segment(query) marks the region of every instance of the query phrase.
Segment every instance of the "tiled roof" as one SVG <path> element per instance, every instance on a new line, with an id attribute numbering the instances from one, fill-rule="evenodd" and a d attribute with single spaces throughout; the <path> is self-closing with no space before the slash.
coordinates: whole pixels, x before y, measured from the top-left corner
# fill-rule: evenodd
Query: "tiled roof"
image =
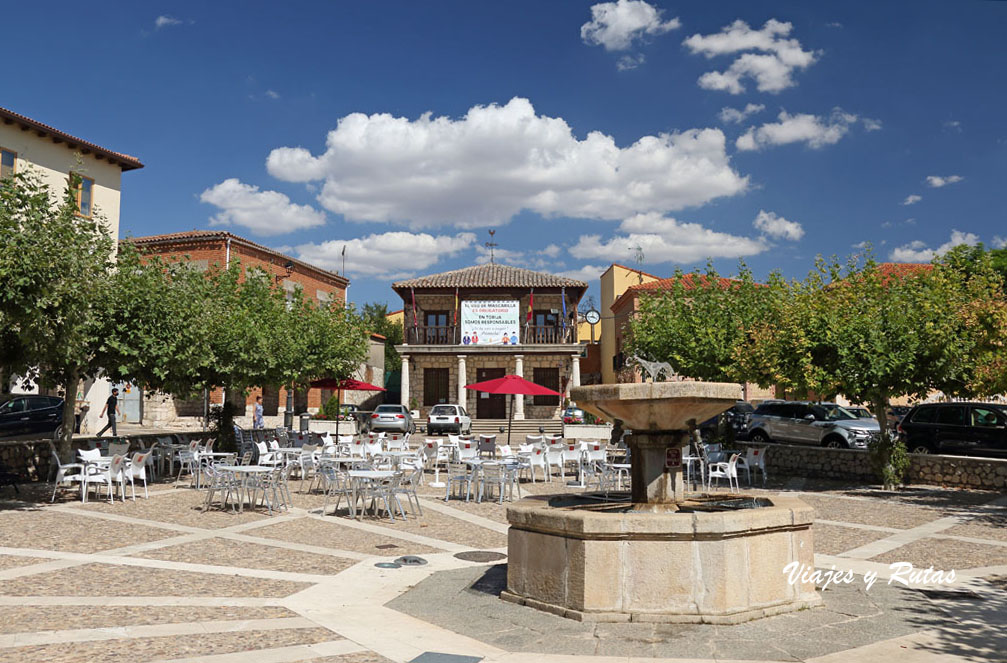
<path id="1" fill-rule="evenodd" d="M 304 269 L 312 271 L 344 283 L 348 285 L 349 281 L 346 277 L 292 257 L 275 250 L 226 231 L 204 231 L 195 230 L 190 231 L 171 233 L 135 238 L 128 238 L 123 241 L 129 241 L 138 246 L 170 245 L 175 244 L 179 245 L 203 242 L 230 240 L 234 243 L 258 250 L 284 260 L 288 260 Z"/>
<path id="2" fill-rule="evenodd" d="M 488 263 L 392 283 L 394 289 L 419 288 L 485 288 L 502 287 L 533 288 L 537 287 L 554 288 L 564 287 L 586 289 L 588 284 L 581 281 L 516 267 L 492 263 Z"/>
<path id="3" fill-rule="evenodd" d="M 609 308 L 614 311 L 622 307 L 625 302 L 637 296 L 642 292 L 671 291 L 676 281 L 676 277 L 672 277 L 630 286 Z M 695 288 L 699 284 L 706 284 L 708 280 L 707 276 L 689 273 L 681 276 L 684 289 L 689 290 Z M 718 282 L 721 288 L 737 281 L 734 279 L 719 277 Z"/>
<path id="4" fill-rule="evenodd" d="M 70 149 L 80 149 L 82 154 L 93 153 L 116 164 L 124 171 L 143 168 L 143 164 L 135 157 L 107 149 L 69 134 L 10 110 L 0 107 L 0 119 L 6 124 L 16 124 L 27 130 L 33 130 L 41 136 L 50 136 L 54 142 L 65 142 Z"/>

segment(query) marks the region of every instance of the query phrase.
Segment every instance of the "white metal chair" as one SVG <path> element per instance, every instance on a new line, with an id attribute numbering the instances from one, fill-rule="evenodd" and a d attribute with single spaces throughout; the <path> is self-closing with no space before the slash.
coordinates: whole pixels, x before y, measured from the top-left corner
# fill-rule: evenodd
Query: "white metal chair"
<path id="1" fill-rule="evenodd" d="M 367 443 L 364 438 L 353 439 L 350 449 L 350 455 L 353 457 L 366 458 L 367 456 L 366 451 Z"/>
<path id="2" fill-rule="evenodd" d="M 479 453 L 478 443 L 472 440 L 460 440 L 458 444 L 457 459 L 461 461 L 469 460 L 477 458 Z"/>
<path id="3" fill-rule="evenodd" d="M 372 458 L 378 455 L 382 452 L 382 446 L 380 441 L 368 441 L 364 446 L 364 456 L 368 458 Z"/>
<path id="4" fill-rule="evenodd" d="M 445 501 L 449 500 L 452 494 L 452 490 L 456 484 L 465 487 L 465 502 L 470 501 L 472 489 L 472 477 L 473 473 L 468 464 L 459 462 L 452 462 L 448 464 Z"/>
<path id="5" fill-rule="evenodd" d="M 504 464 L 495 462 L 485 462 L 480 467 L 479 487 L 477 501 L 481 502 L 486 494 L 491 494 L 488 488 L 496 488 L 499 503 L 503 503 L 505 493 L 507 493 L 509 501 L 513 501 L 514 488 L 517 483 L 515 474 Z"/>

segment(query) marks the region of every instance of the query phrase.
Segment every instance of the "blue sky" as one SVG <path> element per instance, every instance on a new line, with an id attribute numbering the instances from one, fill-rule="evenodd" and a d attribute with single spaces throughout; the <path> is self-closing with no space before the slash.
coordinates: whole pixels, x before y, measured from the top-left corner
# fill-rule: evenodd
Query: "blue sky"
<path id="1" fill-rule="evenodd" d="M 399 303 L 388 285 L 393 279 L 465 266 L 486 259 L 482 245 L 495 227 L 499 261 L 595 281 L 610 262 L 637 264 L 656 275 L 703 265 L 709 256 L 726 273 L 743 257 L 760 277 L 776 268 L 793 277 L 807 272 L 816 254 L 849 254 L 871 241 L 879 258 L 922 261 L 955 242 L 1002 243 L 1007 233 L 1003 192 L 1007 174 L 1006 2 L 651 2 L 247 2 L 99 3 L 80 13 L 79 4 L 39 2 L 4 7 L 8 60 L 0 105 L 144 161 L 145 169 L 124 174 L 120 231 L 131 236 L 220 227 L 336 270 L 345 244 L 352 300 Z"/>

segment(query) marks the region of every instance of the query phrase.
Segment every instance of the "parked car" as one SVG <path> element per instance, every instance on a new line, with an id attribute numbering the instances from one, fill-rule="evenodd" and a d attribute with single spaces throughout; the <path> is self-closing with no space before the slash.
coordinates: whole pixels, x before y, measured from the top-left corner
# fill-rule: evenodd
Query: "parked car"
<path id="1" fill-rule="evenodd" d="M 575 407 L 567 407 L 562 414 L 562 421 L 566 424 L 581 424 L 585 423 L 585 414 L 583 410 Z"/>
<path id="2" fill-rule="evenodd" d="M 903 418 L 897 429 L 900 436 L 910 453 L 934 453 L 979 456 L 1007 456 L 1007 406 L 1000 404 L 978 403 L 933 403 L 917 405 Z"/>
<path id="3" fill-rule="evenodd" d="M 434 406 L 428 415 L 427 434 L 435 434 L 448 432 L 460 434 L 469 434 L 471 430 L 471 418 L 463 406 L 452 404 L 443 404 Z"/>
<path id="4" fill-rule="evenodd" d="M 719 424 L 721 420 L 734 431 L 734 439 L 746 439 L 749 420 L 755 409 L 751 403 L 739 400 L 727 411 L 700 424 L 699 429 L 703 439 L 710 439 L 717 434 Z"/>
<path id="5" fill-rule="evenodd" d="M 46 396 L 9 394 L 0 397 L 0 438 L 37 437 L 57 438 L 62 434 L 63 411 L 63 398 Z"/>
<path id="6" fill-rule="evenodd" d="M 862 419 L 835 403 L 818 403 L 802 401 L 765 401 L 751 415 L 748 431 L 748 439 L 757 443 L 780 442 L 817 445 L 835 448 L 866 448 L 869 442 L 880 437 L 880 427 L 877 421 Z"/>
<path id="7" fill-rule="evenodd" d="M 868 409 L 864 407 L 854 406 L 843 406 L 845 410 L 849 411 L 852 414 L 861 419 L 874 419 L 873 415 Z"/>
<path id="8" fill-rule="evenodd" d="M 912 408 L 909 406 L 890 406 L 886 414 L 889 427 L 895 429 L 905 416 Z"/>
<path id="9" fill-rule="evenodd" d="M 402 405 L 384 404 L 378 406 L 370 416 L 368 429 L 372 431 L 388 431 L 406 433 L 415 433 L 415 424 L 407 407 Z"/>

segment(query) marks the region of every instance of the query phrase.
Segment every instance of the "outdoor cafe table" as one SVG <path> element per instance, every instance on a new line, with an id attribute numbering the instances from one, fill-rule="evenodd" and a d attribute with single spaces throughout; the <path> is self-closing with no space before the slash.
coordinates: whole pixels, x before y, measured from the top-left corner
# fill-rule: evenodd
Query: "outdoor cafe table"
<path id="1" fill-rule="evenodd" d="M 483 464 L 498 464 L 504 466 L 507 472 L 510 473 L 520 470 L 522 463 L 520 459 L 513 457 L 506 457 L 502 459 L 478 459 L 480 458 L 467 459 L 463 461 L 472 468 L 471 481 L 474 484 L 477 480 Z M 480 495 L 476 493 L 475 502 L 481 502 Z M 520 485 L 518 491 L 520 497 Z"/>
<path id="2" fill-rule="evenodd" d="M 216 468 L 219 471 L 231 472 L 241 479 L 243 487 L 247 488 L 245 483 L 251 476 L 265 474 L 272 472 L 275 468 L 267 466 L 255 465 L 217 465 Z M 245 498 L 242 496 L 239 506 L 239 512 L 243 512 Z M 254 508 L 254 504 L 249 505 Z M 249 491 L 246 490 L 246 496 Z"/>
<path id="3" fill-rule="evenodd" d="M 377 481 L 391 478 L 396 475 L 394 471 L 382 470 L 349 470 L 348 475 L 352 484 L 352 497 L 354 506 L 356 505 L 359 495 L 359 489 L 362 484 L 366 482 Z"/>
<path id="4" fill-rule="evenodd" d="M 415 451 L 384 451 L 374 455 L 377 457 L 382 458 L 389 458 L 394 466 L 398 467 L 402 459 L 406 457 L 415 457 L 418 453 Z"/>

